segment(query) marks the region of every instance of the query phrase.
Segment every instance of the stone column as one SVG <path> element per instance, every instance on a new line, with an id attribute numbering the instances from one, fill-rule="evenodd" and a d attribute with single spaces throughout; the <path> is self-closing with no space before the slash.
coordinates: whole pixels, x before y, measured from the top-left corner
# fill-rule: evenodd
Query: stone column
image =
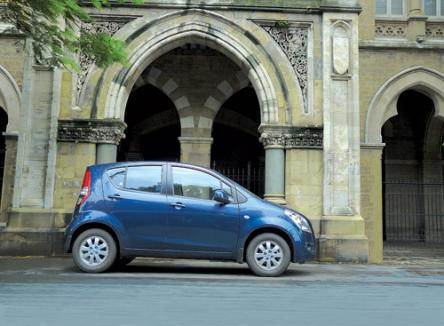
<path id="1" fill-rule="evenodd" d="M 105 119 L 101 120 L 95 119 L 77 119 L 75 120 L 59 120 L 58 141 L 64 142 L 89 143 L 93 143 L 97 144 L 96 153 L 96 163 L 98 164 L 115 162 L 117 154 L 117 146 L 122 138 L 124 138 L 124 129 L 126 128 L 126 124 L 120 120 L 112 119 Z"/>
<path id="2" fill-rule="evenodd" d="M 319 241 L 319 258 L 324 261 L 353 261 L 368 262 L 368 242 L 364 230 L 364 222 L 360 214 L 360 171 L 359 80 L 358 17 L 357 13 L 341 13 L 323 12 L 323 69 L 324 157 L 324 192 L 323 215 L 321 222 L 321 233 Z"/>
<path id="3" fill-rule="evenodd" d="M 181 154 L 180 158 L 181 162 L 195 164 L 200 165 L 206 167 L 210 167 L 211 161 L 211 146 L 214 138 L 208 137 L 179 137 L 179 141 L 181 146 Z"/>
<path id="4" fill-rule="evenodd" d="M 61 70 L 36 61 L 33 55 L 31 41 L 26 42 L 24 74 L 20 114 L 20 126 L 18 131 L 20 135 L 17 145 L 17 155 L 14 187 L 15 191 L 13 195 L 12 205 L 14 208 L 51 209 L 53 202 L 55 171 L 55 162 L 57 147 L 57 120 L 59 113 L 61 94 Z"/>
<path id="5" fill-rule="evenodd" d="M 117 154 L 117 144 L 102 143 L 98 143 L 100 144 L 97 144 L 96 155 L 96 164 L 100 164 L 116 162 Z"/>
<path id="6" fill-rule="evenodd" d="M 260 126 L 259 129 L 261 136 L 260 140 L 264 146 L 265 150 L 265 191 L 264 198 L 271 201 L 281 204 L 286 204 L 285 195 L 285 132 L 280 126 Z"/>

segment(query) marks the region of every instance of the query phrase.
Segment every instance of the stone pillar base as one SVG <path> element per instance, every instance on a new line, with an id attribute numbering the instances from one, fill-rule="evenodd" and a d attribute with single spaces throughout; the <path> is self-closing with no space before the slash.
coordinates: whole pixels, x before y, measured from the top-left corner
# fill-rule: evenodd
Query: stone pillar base
<path id="1" fill-rule="evenodd" d="M 0 225 L 0 256 L 11 256 L 42 255 L 47 256 L 63 254 L 63 242 L 64 228 L 71 219 L 71 212 L 63 210 L 49 209 L 41 209 L 22 208 L 18 209 L 12 209 L 8 211 L 8 221 L 7 225 Z"/>
<path id="2" fill-rule="evenodd" d="M 286 205 L 287 203 L 285 197 L 286 196 L 281 195 L 265 194 L 264 197 L 265 200 L 278 204 L 282 205 Z"/>
<path id="3" fill-rule="evenodd" d="M 364 220 L 359 216 L 324 216 L 321 221 L 321 234 L 319 238 L 318 254 L 320 261 L 329 262 L 346 262 L 367 263 L 369 254 L 368 243 L 368 239 L 365 235 L 365 227 Z"/>
<path id="4" fill-rule="evenodd" d="M 64 255 L 63 247 L 64 243 L 64 229 L 41 229 L 31 230 L 28 228 L 12 228 L 8 227 L 4 229 L 0 229 L 0 256 L 59 256 Z"/>

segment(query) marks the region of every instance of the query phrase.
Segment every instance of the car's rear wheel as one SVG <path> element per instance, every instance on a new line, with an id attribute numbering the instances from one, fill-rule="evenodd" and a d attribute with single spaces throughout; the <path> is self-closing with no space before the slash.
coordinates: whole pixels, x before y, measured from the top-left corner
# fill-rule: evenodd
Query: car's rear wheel
<path id="1" fill-rule="evenodd" d="M 250 269 L 257 275 L 260 276 L 275 277 L 280 275 L 286 271 L 291 261 L 291 251 L 288 244 L 283 238 L 276 234 L 270 233 L 263 233 L 252 239 L 247 248 L 246 259 Z"/>
<path id="2" fill-rule="evenodd" d="M 72 250 L 73 258 L 76 265 L 83 271 L 91 273 L 98 273 L 106 271 L 112 267 L 117 257 L 117 248 L 116 243 L 112 236 L 107 232 L 101 229 L 90 229 L 83 232 L 75 239 Z"/>

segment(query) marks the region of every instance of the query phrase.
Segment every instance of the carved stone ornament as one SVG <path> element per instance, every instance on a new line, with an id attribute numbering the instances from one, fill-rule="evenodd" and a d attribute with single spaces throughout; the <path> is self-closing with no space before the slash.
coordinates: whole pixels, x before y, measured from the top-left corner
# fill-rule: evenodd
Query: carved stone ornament
<path id="1" fill-rule="evenodd" d="M 334 72 L 339 75 L 343 75 L 347 73 L 349 68 L 350 54 L 350 43 L 347 31 L 343 26 L 339 25 L 334 28 L 333 35 L 333 64 Z"/>
<path id="2" fill-rule="evenodd" d="M 100 120 L 87 119 L 83 120 L 59 120 L 58 133 L 58 141 L 63 142 L 99 143 L 118 144 L 125 137 L 124 131 L 126 127 L 125 123 L 119 120 Z"/>
<path id="3" fill-rule="evenodd" d="M 111 17 L 108 17 L 108 20 L 104 21 L 94 20 L 91 22 L 81 24 L 80 32 L 84 32 L 105 33 L 111 36 L 115 34 L 119 30 L 128 22 L 132 19 L 128 18 L 115 20 Z M 90 57 L 84 53 L 80 51 L 79 56 L 80 71 L 78 74 L 76 87 L 77 95 L 77 102 L 79 99 L 79 97 L 85 83 L 88 72 L 94 62 L 93 58 Z"/>
<path id="4" fill-rule="evenodd" d="M 375 36 L 378 38 L 398 38 L 402 39 L 406 38 L 407 34 L 407 22 L 393 22 L 381 21 L 377 21 L 375 25 Z"/>
<path id="5" fill-rule="evenodd" d="M 431 39 L 440 40 L 444 40 L 444 24 L 442 23 L 427 23 L 426 28 L 426 34 L 427 38 Z"/>
<path id="6" fill-rule="evenodd" d="M 308 112 L 308 38 L 310 25 L 305 24 L 296 25 L 288 27 L 268 26 L 262 26 L 272 37 L 282 49 L 288 58 L 296 74 L 302 93 L 304 102 L 305 112 Z"/>
<path id="7" fill-rule="evenodd" d="M 286 142 L 285 134 L 281 132 L 272 130 L 274 131 L 266 131 L 262 133 L 260 137 L 260 141 L 263 145 L 265 148 L 270 147 L 280 147 L 284 148 L 285 146 L 285 140 Z"/>
<path id="8" fill-rule="evenodd" d="M 265 148 L 270 147 L 280 147 L 289 149 L 294 148 L 322 148 L 323 144 L 323 129 L 314 127 L 280 127 L 278 128 L 267 128 L 263 130 L 260 139 Z"/>
<path id="9" fill-rule="evenodd" d="M 286 136 L 286 148 L 322 148 L 323 144 L 323 128 L 308 128 L 296 127 L 292 128 Z"/>

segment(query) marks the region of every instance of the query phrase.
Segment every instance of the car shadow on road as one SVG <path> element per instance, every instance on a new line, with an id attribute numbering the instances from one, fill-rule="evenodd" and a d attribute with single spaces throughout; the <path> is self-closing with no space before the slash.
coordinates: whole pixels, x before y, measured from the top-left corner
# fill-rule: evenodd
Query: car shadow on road
<path id="1" fill-rule="evenodd" d="M 113 268 L 109 273 L 111 274 L 124 273 L 130 275 L 140 275 L 144 274 L 149 275 L 168 275 L 172 274 L 201 276 L 205 275 L 209 276 L 214 275 L 231 277 L 230 276 L 247 276 L 255 277 L 255 275 L 250 271 L 246 265 L 239 265 L 239 267 L 227 266 L 228 267 L 220 266 L 196 266 L 181 264 L 182 265 L 172 264 L 163 264 L 141 263 L 137 262 L 126 266 Z M 312 273 L 306 271 L 292 269 L 287 271 L 280 277 L 294 277 L 308 275 Z M 72 272 L 79 271 L 76 267 L 73 267 Z"/>

